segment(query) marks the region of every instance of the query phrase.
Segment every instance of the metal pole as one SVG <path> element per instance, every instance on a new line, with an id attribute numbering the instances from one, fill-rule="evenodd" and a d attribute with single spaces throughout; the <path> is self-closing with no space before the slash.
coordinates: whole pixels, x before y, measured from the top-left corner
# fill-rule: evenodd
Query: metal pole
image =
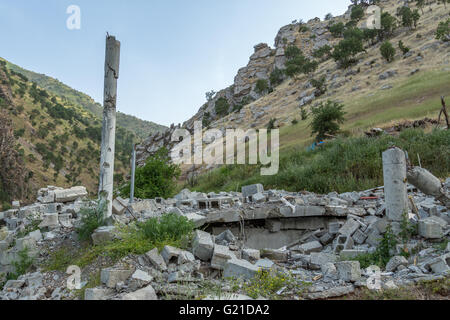
<path id="1" fill-rule="evenodd" d="M 108 34 L 106 39 L 105 62 L 104 93 L 104 101 L 101 152 L 100 166 L 99 189 L 99 199 L 107 200 L 107 209 L 105 213 L 105 219 L 109 219 L 112 215 L 113 186 L 114 168 L 115 139 L 116 125 L 117 81 L 119 77 L 120 49 L 120 42 L 116 41 L 115 37 Z"/>
<path id="2" fill-rule="evenodd" d="M 129 203 L 132 204 L 134 201 L 134 196 L 135 178 L 135 174 L 136 156 L 136 145 L 134 145 L 133 148 L 132 152 L 131 167 L 131 174 L 130 193 L 130 199 Z"/>

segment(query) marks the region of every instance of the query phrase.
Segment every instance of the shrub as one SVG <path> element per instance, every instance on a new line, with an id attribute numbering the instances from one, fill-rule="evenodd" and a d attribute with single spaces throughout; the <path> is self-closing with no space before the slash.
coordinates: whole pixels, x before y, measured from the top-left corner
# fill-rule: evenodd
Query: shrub
<path id="1" fill-rule="evenodd" d="M 339 132 L 340 128 L 339 124 L 344 123 L 344 118 L 345 112 L 343 111 L 344 105 L 329 100 L 325 103 L 322 103 L 318 106 L 312 108 L 313 119 L 311 125 L 313 135 L 316 134 L 316 140 L 320 141 L 328 137 L 326 135 L 333 135 Z"/>
<path id="2" fill-rule="evenodd" d="M 324 76 L 319 79 L 311 79 L 311 83 L 316 89 L 318 93 L 318 96 L 322 95 L 326 93 L 327 89 L 325 82 L 326 82 L 326 77 Z"/>
<path id="3" fill-rule="evenodd" d="M 450 19 L 447 19 L 444 23 L 444 21 L 439 23 L 436 33 L 436 39 L 438 39 L 442 41 L 450 41 Z"/>
<path id="4" fill-rule="evenodd" d="M 414 28 L 417 28 L 418 22 L 420 18 L 420 14 L 418 10 L 419 9 L 415 9 L 412 13 L 412 21 L 413 19 Z"/>
<path id="5" fill-rule="evenodd" d="M 283 71 L 275 67 L 273 71 L 271 72 L 269 80 L 272 87 L 274 87 L 282 83 L 283 79 L 284 73 Z"/>
<path id="6" fill-rule="evenodd" d="M 332 56 L 335 60 L 335 61 L 339 63 L 341 67 L 346 68 L 356 62 L 355 57 L 358 53 L 364 51 L 363 44 L 361 39 L 351 37 L 343 40 L 337 45 L 335 46 L 333 51 Z"/>
<path id="7" fill-rule="evenodd" d="M 381 46 L 380 48 L 381 54 L 386 61 L 389 62 L 393 61 L 396 51 L 392 44 L 388 41 L 385 41 Z"/>
<path id="8" fill-rule="evenodd" d="M 259 94 L 263 94 L 267 92 L 269 88 L 268 81 L 264 79 L 258 79 L 256 83 L 255 90 L 255 92 Z"/>
<path id="9" fill-rule="evenodd" d="M 313 52 L 313 57 L 320 59 L 324 59 L 322 58 L 328 59 L 331 53 L 332 49 L 332 47 L 328 45 L 326 45 L 318 49 Z"/>
<path id="10" fill-rule="evenodd" d="M 364 10 L 362 6 L 358 5 L 357 5 L 353 7 L 351 13 L 351 19 L 354 20 L 358 21 L 362 19 L 364 16 Z"/>
<path id="11" fill-rule="evenodd" d="M 386 12 L 383 12 L 381 16 L 381 29 L 379 34 L 381 39 L 392 36 L 393 33 L 397 26 L 396 20 L 393 16 Z"/>
<path id="12" fill-rule="evenodd" d="M 104 215 L 107 209 L 107 200 L 99 200 L 96 206 L 92 208 L 91 207 L 87 208 L 83 208 L 80 210 L 81 220 L 80 226 L 76 230 L 81 241 L 89 241 L 91 238 L 91 236 L 96 229 L 106 224 L 105 216 Z"/>
<path id="13" fill-rule="evenodd" d="M 334 24 L 329 27 L 329 30 L 332 35 L 337 38 L 342 36 L 345 29 L 345 27 L 343 23 L 341 22 Z"/>
<path id="14" fill-rule="evenodd" d="M 193 231 L 195 227 L 194 223 L 183 216 L 178 215 L 174 213 L 169 213 L 171 214 L 166 214 L 159 218 L 152 218 L 143 223 L 137 224 L 138 229 L 143 235 L 146 239 L 153 243 L 175 242 L 179 242 L 190 235 Z"/>
<path id="15" fill-rule="evenodd" d="M 228 113 L 230 106 L 227 99 L 223 97 L 222 97 L 218 99 L 217 100 L 215 103 L 215 110 L 217 115 L 221 117 L 226 116 Z"/>
<path id="16" fill-rule="evenodd" d="M 162 148 L 153 156 L 148 158 L 145 165 L 136 169 L 135 178 L 135 195 L 137 198 L 148 199 L 152 199 L 157 197 L 168 198 L 173 196 L 176 186 L 176 180 L 180 174 L 180 169 L 178 165 L 170 163 L 170 160 L 167 149 Z M 129 194 L 130 190 L 130 184 L 121 189 L 121 193 Z"/>
<path id="17" fill-rule="evenodd" d="M 292 125 L 294 125 L 298 124 L 298 120 L 297 119 L 293 119 L 291 122 Z"/>
<path id="18" fill-rule="evenodd" d="M 400 40 L 398 44 L 398 45 L 400 49 L 404 55 L 410 51 L 410 49 L 408 47 L 404 46 L 403 42 Z"/>
<path id="19" fill-rule="evenodd" d="M 301 113 L 301 120 L 305 121 L 306 119 L 307 121 L 308 115 L 307 110 L 304 108 L 302 108 Z"/>
<path id="20" fill-rule="evenodd" d="M 280 290 L 280 289 L 284 287 L 288 290 L 295 291 L 298 295 L 298 292 L 306 288 L 306 284 L 298 281 L 292 274 L 288 273 L 284 273 L 280 271 L 269 270 L 269 271 L 260 269 L 257 273 L 256 276 L 249 281 L 249 283 L 244 286 L 246 294 L 252 298 L 257 299 L 260 297 L 271 299 L 271 300 L 280 299 L 280 295 L 276 293 Z"/>
<path id="21" fill-rule="evenodd" d="M 409 7 L 404 6 L 399 10 L 399 14 L 401 17 L 402 26 L 412 28 L 413 24 L 413 13 Z"/>

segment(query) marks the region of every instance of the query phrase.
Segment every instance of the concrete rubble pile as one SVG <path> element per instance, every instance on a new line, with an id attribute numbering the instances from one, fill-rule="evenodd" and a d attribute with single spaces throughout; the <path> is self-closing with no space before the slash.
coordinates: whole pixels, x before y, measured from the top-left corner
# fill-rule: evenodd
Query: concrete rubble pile
<path id="1" fill-rule="evenodd" d="M 135 220 L 142 221 L 169 213 L 184 216 L 206 231 L 196 230 L 189 251 L 167 246 L 160 253 L 155 249 L 141 256 L 131 256 L 123 259 L 118 265 L 101 270 L 101 286 L 85 290 L 85 299 L 150 300 L 169 294 L 184 294 L 193 298 L 205 279 L 225 284 L 224 278 L 252 279 L 259 270 L 275 270 L 291 273 L 303 282 L 311 284 L 305 297 L 309 299 L 323 299 L 352 293 L 357 287 L 366 286 L 370 273 L 360 267 L 359 262 L 351 260 L 362 254 L 374 252 L 389 224 L 394 234 L 401 233 L 401 222 L 388 219 L 383 187 L 365 191 L 322 195 L 305 192 L 296 193 L 277 190 L 265 191 L 262 185 L 243 186 L 242 192 L 201 193 L 184 190 L 172 199 L 156 199 L 138 200 L 129 205 L 129 199 L 116 198 L 113 204 L 115 222 L 125 224 Z M 41 248 L 56 249 L 62 241 L 76 241 L 75 227 L 79 223 L 81 207 L 93 204 L 82 199 L 88 194 L 83 186 L 67 189 L 48 187 L 39 191 L 37 203 L 23 207 L 16 203 L 16 208 L 0 213 L 0 272 L 5 273 L 14 271 L 13 263 L 21 249 L 27 247 L 31 255 L 44 259 Z M 398 244 L 392 258 L 380 275 L 383 287 L 393 288 L 424 280 L 440 279 L 450 273 L 450 245 L 444 251 L 435 247 L 450 237 L 450 218 L 448 210 L 442 203 L 442 194 L 448 195 L 450 179 L 446 180 L 437 199 L 421 192 L 411 185 L 407 185 L 408 197 L 407 201 L 409 223 L 416 226 L 419 234 L 404 244 Z M 38 271 L 7 281 L 0 295 L 0 299 L 68 299 L 72 293 L 66 287 L 67 275 Z M 92 237 L 95 244 L 113 240 L 116 235 L 116 226 L 105 226 L 95 231 Z M 38 228 L 25 236 L 18 237 L 29 225 L 39 223 Z M 404 257 L 405 248 L 410 254 L 409 258 Z"/>

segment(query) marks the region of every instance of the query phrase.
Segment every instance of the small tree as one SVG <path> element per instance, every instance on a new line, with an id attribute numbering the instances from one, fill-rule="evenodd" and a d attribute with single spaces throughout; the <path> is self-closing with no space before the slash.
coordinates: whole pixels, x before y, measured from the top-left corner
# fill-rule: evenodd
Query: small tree
<path id="1" fill-rule="evenodd" d="M 379 34 L 381 39 L 392 36 L 393 33 L 397 26 L 396 20 L 393 16 L 386 12 L 383 12 L 381 16 L 381 29 Z"/>
<path id="2" fill-rule="evenodd" d="M 275 67 L 273 71 L 271 73 L 269 78 L 271 86 L 276 86 L 282 83 L 283 79 L 284 72 L 281 70 Z"/>
<path id="3" fill-rule="evenodd" d="M 388 41 L 385 41 L 381 46 L 380 48 L 381 54 L 387 61 L 388 62 L 389 62 L 393 61 L 395 54 L 396 51 L 392 44 Z"/>
<path id="4" fill-rule="evenodd" d="M 264 79 L 258 79 L 256 83 L 255 90 L 255 92 L 261 95 L 267 92 L 269 88 L 268 81 Z"/>
<path id="5" fill-rule="evenodd" d="M 145 165 L 136 169 L 135 180 L 135 197 L 143 199 L 152 199 L 158 197 L 167 198 L 172 197 L 176 187 L 176 180 L 180 175 L 181 172 L 179 166 L 170 162 L 170 160 L 167 149 L 162 148 L 153 156 L 148 158 Z M 121 190 L 122 193 L 129 194 L 130 188 L 129 184 Z"/>
<path id="6" fill-rule="evenodd" d="M 327 135 L 333 135 L 339 132 L 340 128 L 340 124 L 344 123 L 344 118 L 345 112 L 343 111 L 344 105 L 329 100 L 325 103 L 322 102 L 319 106 L 312 108 L 313 119 L 310 125 L 312 129 L 312 135 L 316 134 L 316 141 L 321 141 L 327 137 Z"/>
<path id="7" fill-rule="evenodd" d="M 358 5 L 357 5 L 353 7 L 351 13 L 351 19 L 357 21 L 361 20 L 364 16 L 364 10 L 362 6 Z"/>
<path id="8" fill-rule="evenodd" d="M 398 45 L 400 49 L 404 55 L 410 51 L 410 49 L 403 44 L 402 40 L 400 40 L 398 44 Z"/>
<path id="9" fill-rule="evenodd" d="M 326 82 L 326 77 L 324 76 L 319 79 L 311 79 L 311 84 L 315 87 L 317 92 L 317 97 L 326 93 L 327 89 L 325 82 Z"/>
<path id="10" fill-rule="evenodd" d="M 364 51 L 363 43 L 361 39 L 355 38 L 349 38 L 342 40 L 339 44 L 335 46 L 333 51 L 332 56 L 340 65 L 341 67 L 346 68 L 356 62 L 355 57 L 358 53 Z"/>
<path id="11" fill-rule="evenodd" d="M 210 91 L 205 93 L 206 98 L 208 102 L 211 101 L 216 93 L 214 90 L 212 90 Z"/>
<path id="12" fill-rule="evenodd" d="M 446 19 L 448 20 L 444 22 L 444 21 L 439 23 L 436 33 L 436 39 L 438 39 L 442 41 L 450 41 L 450 19 Z"/>
<path id="13" fill-rule="evenodd" d="M 313 52 L 313 57 L 320 59 L 328 59 L 331 53 L 332 49 L 332 47 L 328 45 L 324 45 L 326 46 L 323 46 Z"/>
<path id="14" fill-rule="evenodd" d="M 416 0 L 417 7 L 420 9 L 421 9 L 423 15 L 424 11 L 423 9 L 425 5 L 425 0 Z"/>
<path id="15" fill-rule="evenodd" d="M 406 27 L 412 28 L 413 24 L 413 13 L 409 7 L 404 6 L 399 10 L 399 14 L 401 17 L 402 24 L 405 28 Z"/>
<path id="16" fill-rule="evenodd" d="M 308 115 L 307 110 L 304 108 L 302 108 L 301 111 L 301 120 L 305 121 L 306 119 L 307 121 Z"/>
<path id="17" fill-rule="evenodd" d="M 221 117 L 226 116 L 228 113 L 230 106 L 227 99 L 223 97 L 220 97 L 215 103 L 215 110 L 217 115 Z"/>
<path id="18" fill-rule="evenodd" d="M 418 9 L 415 9 L 412 13 L 412 18 L 414 26 L 414 28 L 417 28 L 418 22 L 420 18 L 421 17 Z"/>
<path id="19" fill-rule="evenodd" d="M 345 27 L 343 23 L 341 22 L 334 24 L 329 27 L 329 30 L 332 35 L 337 38 L 342 36 L 345 29 Z"/>
<path id="20" fill-rule="evenodd" d="M 326 21 L 328 21 L 332 19 L 333 17 L 334 16 L 330 13 L 326 14 L 326 15 L 324 19 Z"/>

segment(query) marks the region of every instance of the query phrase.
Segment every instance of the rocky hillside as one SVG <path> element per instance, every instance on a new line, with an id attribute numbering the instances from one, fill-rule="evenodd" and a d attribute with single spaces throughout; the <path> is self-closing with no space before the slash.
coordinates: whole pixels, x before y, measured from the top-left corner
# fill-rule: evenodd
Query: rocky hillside
<path id="1" fill-rule="evenodd" d="M 52 94 L 66 100 L 72 104 L 81 106 L 91 112 L 101 120 L 103 107 L 98 103 L 94 101 L 91 97 L 68 86 L 58 80 L 43 74 L 39 74 L 22 68 L 16 65 L 6 61 L 6 65 L 8 69 L 25 76 L 32 82 L 37 84 L 38 86 Z M 149 135 L 155 132 L 160 132 L 166 130 L 166 127 L 152 122 L 143 120 L 130 115 L 119 112 L 117 114 L 117 125 L 133 133 L 140 138 L 145 138 Z"/>
<path id="2" fill-rule="evenodd" d="M 87 107 L 74 102 L 72 98 L 63 97 L 54 93 L 55 89 L 46 90 L 30 80 L 24 75 L 8 68 L 9 64 L 0 59 L 0 108 L 2 125 L 0 146 L 1 152 L 0 203 L 8 203 L 12 200 L 26 200 L 42 186 L 50 184 L 62 186 L 70 186 L 76 184 L 84 184 L 90 193 L 97 193 L 101 135 L 101 121 L 97 115 L 89 111 Z M 116 143 L 116 182 L 120 183 L 129 171 L 129 161 L 132 147 L 139 139 L 135 134 L 119 125 L 117 130 Z M 9 183 L 8 179 L 21 170 L 25 170 L 14 183 Z M 83 99 L 88 96 L 79 95 Z"/>
<path id="3" fill-rule="evenodd" d="M 366 130 L 376 127 L 384 127 L 401 120 L 414 120 L 426 117 L 436 118 L 441 107 L 440 96 L 450 96 L 450 42 L 436 39 L 437 26 L 449 18 L 449 8 L 440 2 L 430 1 L 422 8 L 418 8 L 416 2 L 405 2 L 413 12 L 416 8 L 420 16 L 416 26 L 404 26 L 399 12 L 405 3 L 394 0 L 377 1 L 384 14 L 388 13 L 393 20 L 393 27 L 378 34 L 363 33 L 363 50 L 352 57 L 353 63 L 344 67 L 332 57 L 338 44 L 344 40 L 344 30 L 351 30 L 355 26 L 363 32 L 364 18 L 357 21 L 351 19 L 352 5 L 344 15 L 336 17 L 327 16 L 325 21 L 318 18 L 305 22 L 297 22 L 282 27 L 276 36 L 273 48 L 264 43 L 254 46 L 255 52 L 250 58 L 248 65 L 239 70 L 232 85 L 220 91 L 199 109 L 198 113 L 182 125 L 192 130 L 194 121 L 202 121 L 204 125 L 225 131 L 226 128 L 266 128 L 269 123 L 280 129 L 281 151 L 312 143 L 310 119 L 302 119 L 301 113 L 307 116 L 312 107 L 328 100 L 337 101 L 345 105 L 346 120 L 341 129 L 348 135 L 361 135 Z M 306 59 L 319 66 L 308 74 L 300 73 L 288 77 L 284 72 L 287 60 L 286 51 L 298 48 Z M 160 137 L 150 136 L 140 147 L 139 160 L 142 164 L 148 156 L 162 144 Z M 389 41 L 396 50 L 393 58 L 389 63 L 381 54 L 380 48 L 384 41 Z M 334 30 L 338 25 L 342 26 L 341 33 Z"/>

